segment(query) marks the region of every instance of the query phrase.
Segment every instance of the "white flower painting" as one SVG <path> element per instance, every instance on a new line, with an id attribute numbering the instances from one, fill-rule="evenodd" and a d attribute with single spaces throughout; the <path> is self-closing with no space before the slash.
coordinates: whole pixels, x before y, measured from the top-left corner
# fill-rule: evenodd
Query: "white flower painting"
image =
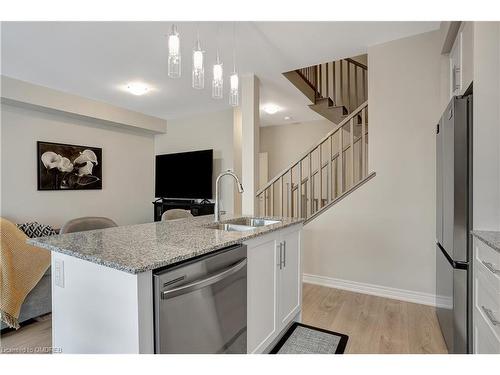
<path id="1" fill-rule="evenodd" d="M 102 151 L 100 148 L 72 145 L 44 142 L 38 142 L 38 190 L 73 190 L 96 189 L 102 189 L 102 163 L 101 165 Z"/>

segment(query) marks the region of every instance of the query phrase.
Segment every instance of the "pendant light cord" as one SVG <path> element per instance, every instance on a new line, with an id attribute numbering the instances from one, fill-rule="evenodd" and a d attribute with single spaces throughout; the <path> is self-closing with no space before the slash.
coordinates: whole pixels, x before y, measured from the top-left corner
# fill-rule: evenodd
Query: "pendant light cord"
<path id="1" fill-rule="evenodd" d="M 233 73 L 236 73 L 236 28 L 235 21 L 233 21 Z"/>

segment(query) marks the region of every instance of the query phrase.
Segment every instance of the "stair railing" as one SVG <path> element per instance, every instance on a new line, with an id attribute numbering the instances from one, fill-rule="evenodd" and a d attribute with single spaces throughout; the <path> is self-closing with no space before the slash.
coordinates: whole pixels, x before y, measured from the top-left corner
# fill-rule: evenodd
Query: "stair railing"
<path id="1" fill-rule="evenodd" d="M 256 193 L 259 204 L 259 214 L 265 216 L 277 216 L 298 217 L 310 219 L 321 212 L 368 178 L 368 149 L 368 102 L 366 101 L 348 115 L 340 124 L 306 152 L 295 162 L 278 174 Z"/>
<path id="2" fill-rule="evenodd" d="M 349 113 L 356 109 L 360 105 L 366 101 L 368 97 L 368 79 L 367 66 L 353 59 L 348 58 L 340 60 L 325 63 L 295 70 L 302 78 L 315 92 L 317 98 L 330 98 L 336 106 L 345 106 Z"/>

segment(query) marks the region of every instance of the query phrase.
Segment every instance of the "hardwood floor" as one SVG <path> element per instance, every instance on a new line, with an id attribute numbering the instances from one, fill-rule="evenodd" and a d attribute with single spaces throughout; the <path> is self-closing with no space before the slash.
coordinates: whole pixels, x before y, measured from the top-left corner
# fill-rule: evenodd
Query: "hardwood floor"
<path id="1" fill-rule="evenodd" d="M 438 324 L 436 315 L 433 307 L 356 293 L 309 284 L 303 284 L 303 323 L 349 335 L 346 353 L 371 353 L 375 354 L 390 353 L 448 353 Z M 51 348 L 51 317 L 48 315 L 35 322 L 27 325 L 16 331 L 12 331 L 2 335 L 0 341 L 1 352 L 32 352 L 37 348 Z"/>
<path id="2" fill-rule="evenodd" d="M 307 324 L 349 335 L 346 353 L 369 353 L 373 354 L 394 353 L 413 353 L 417 354 L 432 353 L 447 353 L 446 345 L 442 336 L 435 311 L 433 307 L 384 298 L 335 289 L 309 284 L 303 284 L 303 304 L 302 321 Z"/>
<path id="3" fill-rule="evenodd" d="M 33 322 L 22 326 L 19 330 L 2 333 L 0 337 L 0 352 L 5 354 L 10 353 L 47 354 L 52 352 L 51 318 L 51 314 L 49 314 L 38 318 Z"/>

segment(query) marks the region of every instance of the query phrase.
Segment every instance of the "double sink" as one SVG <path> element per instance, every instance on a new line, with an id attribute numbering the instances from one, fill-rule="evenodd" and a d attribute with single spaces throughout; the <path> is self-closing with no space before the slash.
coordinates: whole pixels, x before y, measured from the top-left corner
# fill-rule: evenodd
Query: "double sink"
<path id="1" fill-rule="evenodd" d="M 241 232 L 253 230 L 260 227 L 276 224 L 280 223 L 282 221 L 276 220 L 256 218 L 242 217 L 208 225 L 207 224 L 206 228 L 219 230 L 231 232 Z"/>

